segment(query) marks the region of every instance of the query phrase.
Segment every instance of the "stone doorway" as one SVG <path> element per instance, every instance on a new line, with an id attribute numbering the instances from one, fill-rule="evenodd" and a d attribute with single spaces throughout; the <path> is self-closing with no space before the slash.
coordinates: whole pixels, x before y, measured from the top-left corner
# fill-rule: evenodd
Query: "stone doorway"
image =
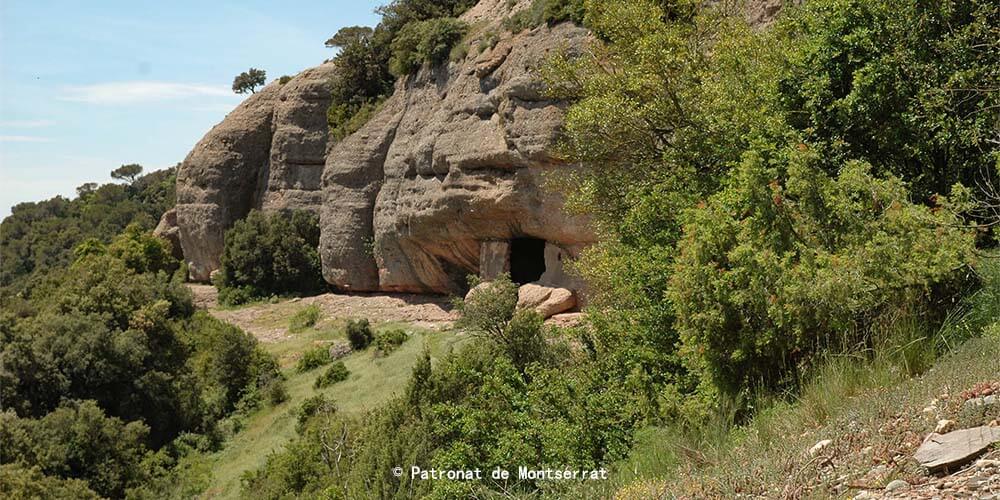
<path id="1" fill-rule="evenodd" d="M 510 241 L 509 269 L 512 282 L 521 285 L 538 281 L 546 271 L 545 258 L 545 250 L 546 244 L 545 240 L 534 238 L 517 238 Z"/>

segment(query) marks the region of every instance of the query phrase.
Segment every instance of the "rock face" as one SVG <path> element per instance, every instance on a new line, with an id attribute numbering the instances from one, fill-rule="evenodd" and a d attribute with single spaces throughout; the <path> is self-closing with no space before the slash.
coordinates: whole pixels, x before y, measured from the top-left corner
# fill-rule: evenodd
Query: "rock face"
<path id="1" fill-rule="evenodd" d="M 546 176 L 557 176 L 569 168 L 552 155 L 567 104 L 545 99 L 536 69 L 557 51 L 581 51 L 589 41 L 588 31 L 568 23 L 511 34 L 502 28 L 503 20 L 513 12 L 530 6 L 530 0 L 482 0 L 462 16 L 472 27 L 465 58 L 425 68 L 398 81 L 394 92 L 362 129 L 336 144 L 328 140 L 325 112 L 329 104 L 329 81 L 335 69 L 330 63 L 304 71 L 283 85 L 273 82 L 243 102 L 198 143 L 179 168 L 176 211 L 179 239 L 193 279 L 204 281 L 219 267 L 224 231 L 254 208 L 266 210 L 307 209 L 320 214 L 320 249 L 324 278 L 341 290 L 434 293 L 462 293 L 468 274 L 480 274 L 488 279 L 508 271 L 519 285 L 532 283 L 578 291 L 582 284 L 564 271 L 563 264 L 595 240 L 586 220 L 564 214 L 561 197 L 542 187 Z M 498 43 L 479 42 L 501 33 Z"/>
<path id="2" fill-rule="evenodd" d="M 325 110 L 329 103 L 329 91 L 326 86 L 333 69 L 330 63 L 300 73 L 286 84 L 271 83 L 242 103 L 204 137 L 187 156 L 178 171 L 176 212 L 181 244 L 193 280 L 206 281 L 213 270 L 218 269 L 223 246 L 224 231 L 254 208 L 316 208 L 321 199 L 319 181 L 326 150 Z"/>

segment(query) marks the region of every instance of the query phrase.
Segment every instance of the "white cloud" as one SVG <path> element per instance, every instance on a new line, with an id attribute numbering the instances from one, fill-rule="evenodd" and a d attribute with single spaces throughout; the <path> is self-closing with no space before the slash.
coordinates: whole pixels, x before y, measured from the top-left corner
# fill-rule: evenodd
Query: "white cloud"
<path id="1" fill-rule="evenodd" d="M 17 135 L 0 135 L 0 142 L 51 142 L 51 139 L 46 137 L 33 136 Z"/>
<path id="2" fill-rule="evenodd" d="M 113 82 L 82 86 L 67 87 L 61 100 L 99 104 L 127 104 L 174 99 L 180 99 L 200 97 L 236 97 L 227 86 L 153 81 L 127 81 L 125 82 Z"/>
<path id="3" fill-rule="evenodd" d="M 11 128 L 38 128 L 51 126 L 55 124 L 55 122 L 48 120 L 0 120 L 0 127 Z"/>

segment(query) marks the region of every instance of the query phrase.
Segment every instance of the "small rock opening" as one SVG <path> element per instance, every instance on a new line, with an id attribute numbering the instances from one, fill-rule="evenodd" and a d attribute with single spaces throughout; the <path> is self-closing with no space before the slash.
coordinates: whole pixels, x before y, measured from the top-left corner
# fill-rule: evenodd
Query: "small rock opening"
<path id="1" fill-rule="evenodd" d="M 510 255 L 509 266 L 511 279 L 514 283 L 521 285 L 539 280 L 546 269 L 545 262 L 545 240 L 534 238 L 517 238 L 510 241 Z"/>

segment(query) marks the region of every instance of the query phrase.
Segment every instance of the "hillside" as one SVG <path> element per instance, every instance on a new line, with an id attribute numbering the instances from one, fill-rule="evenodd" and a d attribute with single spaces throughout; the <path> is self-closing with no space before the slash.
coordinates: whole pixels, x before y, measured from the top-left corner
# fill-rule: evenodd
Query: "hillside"
<path id="1" fill-rule="evenodd" d="M 249 89 L 233 85 L 252 94 L 198 142 L 177 169 L 142 176 L 139 165 L 124 165 L 111 174 L 120 184 L 81 186 L 77 197 L 20 205 L 2 224 L 0 314 L 0 495 L 6 498 L 437 498 L 943 498 L 1000 495 L 1000 377 L 1000 4 L 993 0 L 922 2 L 843 0 L 712 2 L 689 0 L 392 0 L 377 10 L 378 25 L 341 27 L 325 42 L 337 55 L 316 67 Z"/>

